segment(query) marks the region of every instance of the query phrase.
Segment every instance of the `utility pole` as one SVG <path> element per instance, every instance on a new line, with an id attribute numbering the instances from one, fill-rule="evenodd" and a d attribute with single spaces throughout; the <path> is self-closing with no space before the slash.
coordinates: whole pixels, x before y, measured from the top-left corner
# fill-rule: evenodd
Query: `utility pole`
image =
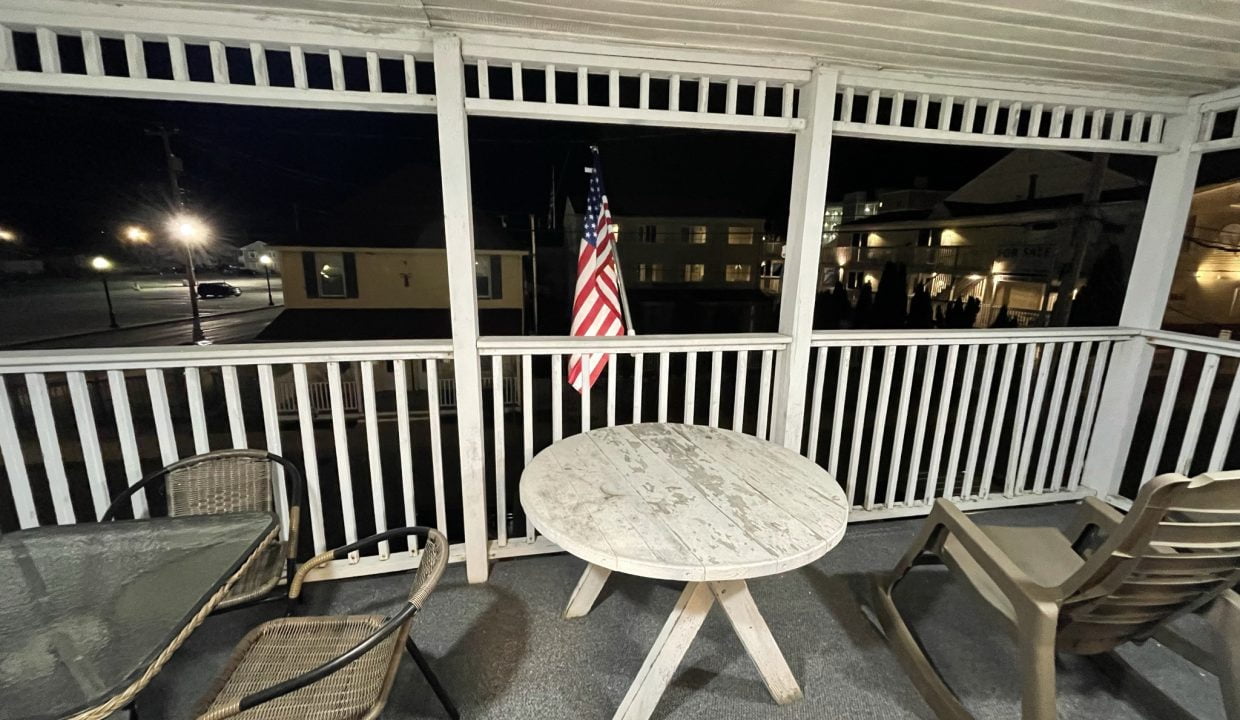
<path id="1" fill-rule="evenodd" d="M 160 125 L 158 129 L 146 131 L 148 135 L 161 137 L 166 161 L 168 175 L 173 201 L 179 213 L 183 213 L 185 208 L 184 198 L 179 183 L 179 176 L 183 171 L 183 164 L 180 158 L 173 154 L 170 141 L 171 136 L 177 132 Z M 185 250 L 186 266 L 186 278 L 189 292 L 192 320 L 192 340 L 196 343 L 205 340 L 200 320 L 192 244 L 186 238 L 182 238 Z"/>
<path id="2" fill-rule="evenodd" d="M 1102 189 L 1109 160 L 1108 153 L 1095 153 L 1083 194 L 1081 211 L 1074 223 L 1071 238 L 1073 253 L 1071 261 L 1063 269 L 1060 275 L 1058 292 L 1048 325 L 1053 327 L 1068 325 L 1075 290 L 1088 249 L 1094 245 L 1100 235 L 1103 222 L 1099 205 Z"/>
<path id="3" fill-rule="evenodd" d="M 538 289 L 538 269 L 537 262 L 535 213 L 529 213 L 530 230 L 531 264 L 533 291 L 533 328 L 535 336 L 539 334 Z"/>

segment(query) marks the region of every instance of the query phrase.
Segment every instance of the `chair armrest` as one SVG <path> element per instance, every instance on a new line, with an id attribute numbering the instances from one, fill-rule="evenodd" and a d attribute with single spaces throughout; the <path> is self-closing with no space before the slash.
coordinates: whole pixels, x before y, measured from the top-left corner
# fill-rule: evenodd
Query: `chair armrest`
<path id="1" fill-rule="evenodd" d="M 976 523 L 949 501 L 941 498 L 936 501 L 926 523 L 941 526 L 961 547 L 984 573 L 990 578 L 1009 601 L 1016 605 L 1025 606 L 1055 599 L 1048 590 L 1038 585 L 1022 571 L 992 539 L 986 535 Z"/>
<path id="2" fill-rule="evenodd" d="M 116 519 L 116 510 L 139 491 L 144 490 L 152 483 L 163 478 L 166 474 L 169 468 L 165 467 L 147 475 L 137 482 L 129 486 L 113 499 L 111 503 L 100 518 L 100 522 L 108 522 Z"/>
<path id="3" fill-rule="evenodd" d="M 1125 515 L 1107 503 L 1094 497 L 1086 497 L 1078 506 L 1077 511 L 1065 535 L 1078 554 L 1082 553 L 1080 545 L 1093 530 L 1106 534 L 1110 533 L 1124 521 Z"/>
<path id="4" fill-rule="evenodd" d="M 297 553 L 298 545 L 302 491 L 304 483 L 300 472 L 294 464 L 289 460 L 273 453 L 267 453 L 267 460 L 276 463 L 284 470 L 284 480 L 286 489 L 288 505 L 288 538 L 286 551 L 287 559 L 291 562 L 295 562 Z"/>
<path id="5" fill-rule="evenodd" d="M 411 604 L 407 604 L 402 610 L 384 623 L 380 628 L 349 650 L 314 669 L 265 689 L 243 697 L 231 705 L 200 716 L 197 720 L 221 720 L 235 716 L 253 707 L 291 693 L 332 675 L 363 656 L 411 619 L 419 608 Z"/>
<path id="6" fill-rule="evenodd" d="M 425 538 L 435 531 L 431 528 L 419 526 L 410 526 L 386 531 L 331 550 L 326 551 L 315 556 L 301 565 L 292 580 L 289 590 L 289 597 L 295 599 L 300 596 L 301 589 L 309 573 L 316 568 L 333 560 L 342 559 L 348 556 L 353 551 L 390 539 L 414 535 Z"/>

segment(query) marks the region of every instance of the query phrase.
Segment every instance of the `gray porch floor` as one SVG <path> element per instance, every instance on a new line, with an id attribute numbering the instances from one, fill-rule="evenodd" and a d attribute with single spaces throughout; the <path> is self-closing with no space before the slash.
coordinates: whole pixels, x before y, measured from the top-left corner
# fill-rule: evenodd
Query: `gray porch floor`
<path id="1" fill-rule="evenodd" d="M 609 719 L 680 593 L 679 585 L 614 574 L 592 613 L 583 619 L 564 621 L 559 615 L 584 563 L 562 554 L 498 562 L 487 585 L 468 586 L 462 566 L 452 566 L 416 622 L 413 634 L 467 718 Z M 655 718 L 932 718 L 883 640 L 861 612 L 856 598 L 866 585 L 865 573 L 891 568 L 921 523 L 920 519 L 853 526 L 838 547 L 817 563 L 784 575 L 750 582 L 751 590 L 802 687 L 805 699 L 784 708 L 773 704 L 748 657 L 718 608 L 710 615 L 655 712 Z M 1018 679 L 1012 646 L 996 614 L 938 568 L 917 569 L 896 597 L 951 684 L 978 718 L 1018 718 Z M 145 718 L 185 718 L 245 630 L 279 612 L 273 605 L 211 617 L 137 701 Z M 1061 718 L 1162 718 L 1168 716 L 1079 657 L 1062 657 L 1059 666 L 1059 709 Z M 1194 717 L 1223 718 L 1217 681 L 1153 642 L 1122 654 Z M 307 591 L 307 612 L 380 612 L 398 605 L 408 590 L 409 574 L 314 584 Z M 445 717 L 412 662 L 405 658 L 384 718 L 440 718 Z M 1070 512 L 1061 506 L 991 512 L 985 519 L 1013 524 L 1064 523 Z"/>

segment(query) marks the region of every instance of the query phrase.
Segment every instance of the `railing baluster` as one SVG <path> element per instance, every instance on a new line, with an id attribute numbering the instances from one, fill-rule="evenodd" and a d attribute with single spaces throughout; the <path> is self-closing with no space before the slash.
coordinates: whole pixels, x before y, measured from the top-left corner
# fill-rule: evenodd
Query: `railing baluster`
<path id="1" fill-rule="evenodd" d="M 838 471 L 842 440 L 844 411 L 847 395 L 852 348 L 845 346 L 841 346 L 838 353 L 836 393 L 833 408 L 830 445 L 827 467 L 830 474 L 839 482 Z"/>
<path id="2" fill-rule="evenodd" d="M 956 409 L 952 443 L 949 451 L 944 493 L 943 497 L 950 499 L 954 498 L 957 485 L 960 455 L 963 449 L 965 426 L 971 402 L 979 345 L 970 345 L 966 352 L 966 360 L 960 392 L 960 398 Z"/>
<path id="3" fill-rule="evenodd" d="M 201 380 L 199 369 L 195 367 L 184 368 L 185 383 L 196 455 L 209 452 L 210 448 L 202 393 Z"/>
<path id="4" fill-rule="evenodd" d="M 634 375 L 633 388 L 632 415 L 631 422 L 638 423 L 642 421 L 643 382 L 644 354 L 638 352 L 634 359 Z"/>
<path id="5" fill-rule="evenodd" d="M 893 127 L 899 127 L 903 125 L 903 119 L 905 99 L 905 93 L 902 91 L 897 91 L 893 99 L 889 125 Z"/>
<path id="6" fill-rule="evenodd" d="M 744 411 L 748 369 L 748 350 L 737 350 L 737 356 L 732 425 L 732 431 L 743 432 Z"/>
<path id="7" fill-rule="evenodd" d="M 416 60 L 413 55 L 405 54 L 402 57 L 402 66 L 404 74 L 406 93 L 412 95 L 418 93 L 416 73 Z M 416 542 L 411 536 L 410 543 L 415 545 Z"/>
<path id="8" fill-rule="evenodd" d="M 563 438 L 563 355 L 554 353 L 551 357 L 551 382 L 552 404 L 552 441 L 556 442 Z"/>
<path id="9" fill-rule="evenodd" d="M 373 361 L 365 360 L 360 362 L 363 421 L 365 428 L 366 444 L 376 533 L 387 531 L 386 507 L 378 423 Z M 383 541 L 378 544 L 378 555 L 382 561 L 390 558 L 390 542 Z"/>
<path id="10" fill-rule="evenodd" d="M 76 519 L 74 513 L 61 453 L 55 421 L 48 393 L 45 376 L 41 373 L 27 373 L 24 377 L 42 459 L 45 474 L 47 478 L 57 524 L 72 524 Z"/>
<path id="11" fill-rule="evenodd" d="M 225 47 L 222 42 L 213 40 L 208 43 L 213 82 L 217 84 L 230 84 L 230 79 L 227 57 Z"/>
<path id="12" fill-rule="evenodd" d="M 711 374 L 708 416 L 708 426 L 719 428 L 719 422 L 721 402 L 722 362 L 723 352 L 713 350 L 711 358 Z"/>
<path id="13" fill-rule="evenodd" d="M 610 69 L 608 76 L 608 103 L 609 107 L 617 108 L 620 104 L 620 77 L 618 69 Z"/>
<path id="14" fill-rule="evenodd" d="M 865 492 L 864 506 L 866 510 L 873 510 L 882 455 L 886 450 L 884 441 L 887 407 L 889 402 L 896 351 L 896 346 L 887 346 L 884 352 L 883 365 L 876 411 Z"/>
<path id="15" fill-rule="evenodd" d="M 607 359 L 607 365 L 606 369 L 607 377 L 607 426 L 612 427 L 616 425 L 616 397 L 617 391 L 618 357 L 613 353 L 606 355 Z"/>
<path id="16" fill-rule="evenodd" d="M 522 63 L 518 62 L 513 62 L 511 66 L 511 71 L 513 91 L 513 99 L 517 102 L 524 102 L 523 76 L 523 70 Z"/>
<path id="17" fill-rule="evenodd" d="M 763 350 L 761 357 L 761 362 L 756 435 L 763 440 L 767 439 L 769 430 L 769 424 L 771 389 L 771 385 L 773 369 L 773 358 L 774 352 L 770 350 Z"/>
<path id="18" fill-rule="evenodd" d="M 273 371 L 271 365 L 258 365 L 257 370 L 266 447 L 269 452 L 279 455 L 283 454 L 279 414 L 279 406 L 277 401 Z M 277 506 L 282 525 L 281 536 L 287 541 L 289 512 L 287 492 L 283 467 L 277 467 Z"/>
<path id="19" fill-rule="evenodd" d="M 125 51 L 128 77 L 134 79 L 145 79 L 147 75 L 144 47 L 142 39 L 134 33 L 127 33 L 123 36 Z"/>
<path id="20" fill-rule="evenodd" d="M 0 457 L 3 461 L 20 529 L 39 527 L 39 522 L 23 452 L 7 390 L 5 376 L 0 375 Z"/>
<path id="21" fill-rule="evenodd" d="M 174 81 L 181 82 L 185 82 L 189 81 L 188 65 L 184 41 L 179 36 L 168 36 L 167 41 L 169 52 L 171 69 Z"/>
<path id="22" fill-rule="evenodd" d="M 332 361 L 325 364 L 327 371 L 331 421 L 343 523 L 346 543 L 353 543 L 358 539 L 350 464 L 342 382 L 342 371 L 339 362 Z M 350 553 L 351 560 L 356 561 L 359 552 Z"/>
<path id="23" fill-rule="evenodd" d="M 306 484 L 306 495 L 310 513 L 315 554 L 326 551 L 325 528 L 323 518 L 322 501 L 317 452 L 313 422 L 313 406 L 311 400 L 306 365 L 302 363 L 295 363 L 293 367 L 293 372 L 303 459 L 304 477 Z"/>
<path id="24" fill-rule="evenodd" d="M 305 57 L 303 49 L 299 46 L 294 45 L 289 48 L 292 69 L 294 88 L 304 90 L 308 88 L 308 76 Z"/>
<path id="25" fill-rule="evenodd" d="M 978 98 L 974 97 L 969 97 L 965 102 L 962 118 L 961 131 L 967 133 L 973 133 L 976 122 L 976 114 L 978 103 Z"/>
<path id="26" fill-rule="evenodd" d="M 701 76 L 698 80 L 697 105 L 697 113 L 706 113 L 708 109 L 709 92 L 711 79 L 707 76 Z"/>
<path id="27" fill-rule="evenodd" d="M 849 462 L 846 486 L 846 496 L 850 506 L 857 505 L 856 492 L 856 485 L 859 472 L 860 454 L 862 439 L 864 434 L 865 420 L 873 358 L 873 345 L 866 345 L 863 349 L 861 371 L 858 386 L 854 417 L 854 421 L 851 428 L 851 436 Z"/>
<path id="28" fill-rule="evenodd" d="M 176 440 L 175 429 L 171 414 L 163 370 L 158 368 L 150 368 L 145 371 L 146 380 L 161 457 L 163 464 L 168 465 L 178 460 L 180 456 Z"/>
<path id="29" fill-rule="evenodd" d="M 331 89 L 334 91 L 342 91 L 346 89 L 345 77 L 344 73 L 342 52 L 338 49 L 333 48 L 328 50 L 330 79 L 331 81 Z"/>
<path id="30" fill-rule="evenodd" d="M 978 495 L 983 499 L 989 497 L 995 466 L 997 461 L 999 441 L 1002 433 L 1014 370 L 1018 344 L 1007 344 L 1004 351 L 1004 361 L 991 424 L 987 448 Z"/>
<path id="31" fill-rule="evenodd" d="M 817 455 L 820 431 L 825 378 L 825 370 L 828 348 L 824 346 L 813 349 L 816 355 L 815 360 L 810 409 L 810 421 L 808 437 L 807 457 L 811 460 L 817 462 Z"/>
<path id="32" fill-rule="evenodd" d="M 532 356 L 524 353 L 521 357 L 522 416 L 522 429 L 524 466 L 528 465 L 534 457 L 533 440 L 534 418 L 534 402 L 532 368 Z M 526 538 L 528 542 L 533 542 L 535 538 L 535 530 L 531 520 L 526 516 Z M 614 372 L 609 372 L 614 376 Z"/>
<path id="33" fill-rule="evenodd" d="M 249 43 L 251 64 L 256 85 L 260 87 L 266 87 L 270 85 L 268 66 L 265 50 L 261 43 Z"/>
<path id="34" fill-rule="evenodd" d="M 1023 414 L 1017 418 L 1018 424 L 1024 422 L 1025 427 L 1023 433 L 1017 479 L 1017 488 L 1022 493 L 1029 491 L 1028 480 L 1028 472 L 1032 459 L 1034 444 L 1037 438 L 1042 436 L 1039 432 L 1044 398 L 1057 347 L 1055 343 L 1045 343 L 1038 364 L 1038 370 L 1031 403 L 1028 414 Z"/>
<path id="35" fill-rule="evenodd" d="M 240 396 L 237 370 L 235 366 L 227 365 L 221 367 L 221 370 L 231 437 L 234 448 L 247 448 L 248 444 Z"/>
<path id="36" fill-rule="evenodd" d="M 669 110 L 675 112 L 680 110 L 680 82 L 681 78 L 679 74 L 672 74 L 669 81 Z"/>
<path id="37" fill-rule="evenodd" d="M 738 88 L 738 79 L 734 77 L 729 79 L 727 83 L 725 107 L 725 113 L 729 115 L 736 115 Z"/>
<path id="38" fill-rule="evenodd" d="M 1082 344 L 1077 352 L 1071 387 L 1068 392 L 1068 403 L 1065 411 L 1063 425 L 1061 429 L 1055 464 L 1050 485 L 1053 492 L 1061 491 L 1066 481 L 1068 451 L 1072 440 L 1081 393 L 1084 386 L 1085 373 L 1094 343 L 1090 341 Z"/>
<path id="39" fill-rule="evenodd" d="M 853 113 L 855 93 L 855 89 L 851 87 L 846 87 L 842 94 L 839 116 L 838 119 L 843 122 L 851 122 Z"/>
<path id="40" fill-rule="evenodd" d="M 1140 482 L 1143 483 L 1154 477 L 1157 472 L 1166 440 L 1176 399 L 1179 393 L 1179 388 L 1187 354 L 1184 349 L 1176 348 L 1173 352 L 1170 366 L 1146 461 Z"/>
<path id="41" fill-rule="evenodd" d="M 84 29 L 81 33 L 81 40 L 87 76 L 104 76 L 104 71 L 100 39 L 96 32 Z"/>
<path id="42" fill-rule="evenodd" d="M 66 379 L 75 418 L 83 460 L 91 493 L 96 520 L 100 519 L 110 503 L 110 497 L 101 449 L 96 428 L 97 424 L 84 372 L 72 371 L 66 373 Z"/>
<path id="43" fill-rule="evenodd" d="M 765 80 L 759 80 L 755 88 L 754 107 L 753 115 L 756 117 L 765 117 L 766 105 L 768 82 Z"/>
<path id="44" fill-rule="evenodd" d="M 951 118 L 955 102 L 955 96 L 947 95 L 941 99 L 937 129 L 941 131 L 949 131 Z"/>
<path id="45" fill-rule="evenodd" d="M 417 518 L 415 498 L 415 487 L 412 460 L 413 450 L 411 432 L 407 367 L 405 361 L 400 359 L 392 361 L 395 400 L 403 507 L 405 522 L 407 526 L 417 525 Z M 416 552 L 417 542 L 415 536 L 409 536 L 407 543 L 410 553 Z"/>
<path id="46" fill-rule="evenodd" d="M 927 354 L 926 364 L 923 370 L 923 378 L 919 401 L 919 408 L 914 430 L 914 440 L 910 457 L 909 477 L 905 495 L 905 506 L 911 506 L 915 500 L 919 479 L 925 436 L 925 432 L 928 421 L 932 393 L 937 365 L 939 345 L 931 345 Z"/>
<path id="47" fill-rule="evenodd" d="M 443 454 L 440 411 L 438 392 L 438 360 L 428 359 L 424 361 L 427 380 L 428 415 L 430 428 L 430 441 L 432 457 L 432 469 L 436 514 L 436 528 L 447 537 L 447 521 L 446 498 L 443 463 Z"/>
<path id="48" fill-rule="evenodd" d="M 1205 471 L 1214 472 L 1223 469 L 1237 422 L 1240 417 L 1240 359 L 1237 359 L 1237 366 L 1234 371 L 1233 379 L 1224 409 L 1222 414 L 1208 466 Z"/>
<path id="49" fill-rule="evenodd" d="M 137 445 L 125 375 L 123 370 L 109 370 L 107 374 L 110 394 L 121 452 L 127 481 L 130 486 L 138 483 L 143 477 Z M 131 504 L 134 518 L 144 518 L 149 516 L 149 509 L 144 489 L 131 495 Z"/>
<path id="50" fill-rule="evenodd" d="M 503 385 L 503 356 L 493 355 L 491 359 L 493 419 L 492 428 L 493 435 L 496 497 L 496 541 L 501 546 L 506 546 L 508 542 L 505 440 L 505 427 Z M 588 372 L 588 365 L 582 369 Z"/>
<path id="51" fill-rule="evenodd" d="M 367 78 L 368 90 L 373 93 L 378 93 L 382 91 L 382 85 L 380 73 L 379 57 L 377 53 L 373 51 L 366 51 L 365 56 L 367 71 Z"/>
<path id="52" fill-rule="evenodd" d="M 795 99 L 795 89 L 794 84 L 789 82 L 783 85 L 781 116 L 785 118 L 792 118 L 793 114 Z"/>
<path id="53" fill-rule="evenodd" d="M 682 416 L 682 422 L 686 424 L 695 424 L 694 418 L 695 414 L 695 400 L 697 365 L 697 352 L 686 352 L 686 368 L 684 392 L 684 402 Z"/>
<path id="54" fill-rule="evenodd" d="M 650 73 L 643 71 L 639 77 L 639 109 L 644 110 L 649 109 Z"/>
<path id="55" fill-rule="evenodd" d="M 667 422 L 668 414 L 668 397 L 670 352 L 661 352 L 659 355 L 658 400 L 657 413 L 658 422 Z"/>
<path id="56" fill-rule="evenodd" d="M 1028 414 L 1029 399 L 1036 348 L 1035 344 L 1031 343 L 1025 346 L 1017 404 L 1012 425 L 1012 435 L 1010 443 L 1009 459 L 1006 473 L 1004 495 L 1012 498 L 1016 493 L 1018 471 L 1022 455 L 1022 444 L 1023 432 Z"/>
<path id="57" fill-rule="evenodd" d="M 999 345 L 987 345 L 981 382 L 980 381 L 977 410 L 972 415 L 973 419 L 968 452 L 966 458 L 964 474 L 960 497 L 965 500 L 973 497 L 975 488 L 977 467 L 981 445 L 981 441 L 990 400 L 991 388 L 999 349 Z"/>
<path id="58" fill-rule="evenodd" d="M 1194 400 L 1187 423 L 1176 465 L 1176 472 L 1188 475 L 1195 454 L 1204 419 L 1209 403 L 1220 360 L 1219 355 L 1212 353 L 1206 353 Z"/>
<path id="59" fill-rule="evenodd" d="M 1098 351 L 1094 359 L 1094 366 L 1090 382 L 1086 405 L 1082 415 L 1082 424 L 1077 438 L 1072 468 L 1068 486 L 1068 490 L 1076 490 L 1079 486 L 1084 467 L 1087 446 L 1096 417 L 1096 413 L 1111 344 L 1110 340 L 1100 343 Z"/>
<path id="60" fill-rule="evenodd" d="M 40 63 L 40 68 L 43 73 L 61 73 L 62 71 L 57 35 L 54 30 L 40 26 L 36 31 L 36 40 Z"/>
<path id="61" fill-rule="evenodd" d="M 945 374 L 941 381 L 941 387 L 934 434 L 931 447 L 930 463 L 921 502 L 928 505 L 935 498 L 941 464 L 943 445 L 946 438 L 946 426 L 950 415 L 959 349 L 960 345 L 949 345 L 945 364 Z"/>
<path id="62" fill-rule="evenodd" d="M 1034 493 L 1043 493 L 1046 486 L 1046 478 L 1049 468 L 1051 454 L 1057 433 L 1063 396 L 1068 380 L 1068 374 L 1075 348 L 1075 343 L 1064 343 L 1060 356 L 1044 430 L 1041 434 L 1042 442 L 1034 483 Z"/>
<path id="63" fill-rule="evenodd" d="M 912 382 L 918 350 L 918 346 L 910 345 L 905 348 L 904 361 L 897 411 L 896 422 L 885 496 L 885 506 L 888 510 L 895 505 L 897 488 L 907 424 L 907 417 L 912 387 Z"/>
<path id="64" fill-rule="evenodd" d="M 577 68 L 577 105 L 588 105 L 588 68 L 581 66 Z"/>

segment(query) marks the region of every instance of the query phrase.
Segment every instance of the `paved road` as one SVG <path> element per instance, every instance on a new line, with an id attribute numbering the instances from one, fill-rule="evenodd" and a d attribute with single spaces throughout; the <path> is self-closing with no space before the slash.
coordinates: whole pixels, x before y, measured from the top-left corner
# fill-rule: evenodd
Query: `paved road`
<path id="1" fill-rule="evenodd" d="M 120 330 L 109 330 L 106 306 L 101 285 L 94 281 L 67 281 L 34 285 L 11 284 L 0 297 L 0 347 L 19 343 L 24 347 L 95 347 L 181 344 L 190 340 L 190 302 L 186 288 L 174 280 L 159 278 L 140 278 L 135 280 L 119 280 L 111 283 L 113 302 Z M 199 301 L 204 331 L 212 342 L 242 342 L 252 339 L 278 312 L 283 301 L 279 278 L 271 279 L 276 308 L 269 308 L 264 278 L 227 278 L 229 282 L 243 289 L 240 297 Z M 218 279 L 204 276 L 203 281 Z"/>

